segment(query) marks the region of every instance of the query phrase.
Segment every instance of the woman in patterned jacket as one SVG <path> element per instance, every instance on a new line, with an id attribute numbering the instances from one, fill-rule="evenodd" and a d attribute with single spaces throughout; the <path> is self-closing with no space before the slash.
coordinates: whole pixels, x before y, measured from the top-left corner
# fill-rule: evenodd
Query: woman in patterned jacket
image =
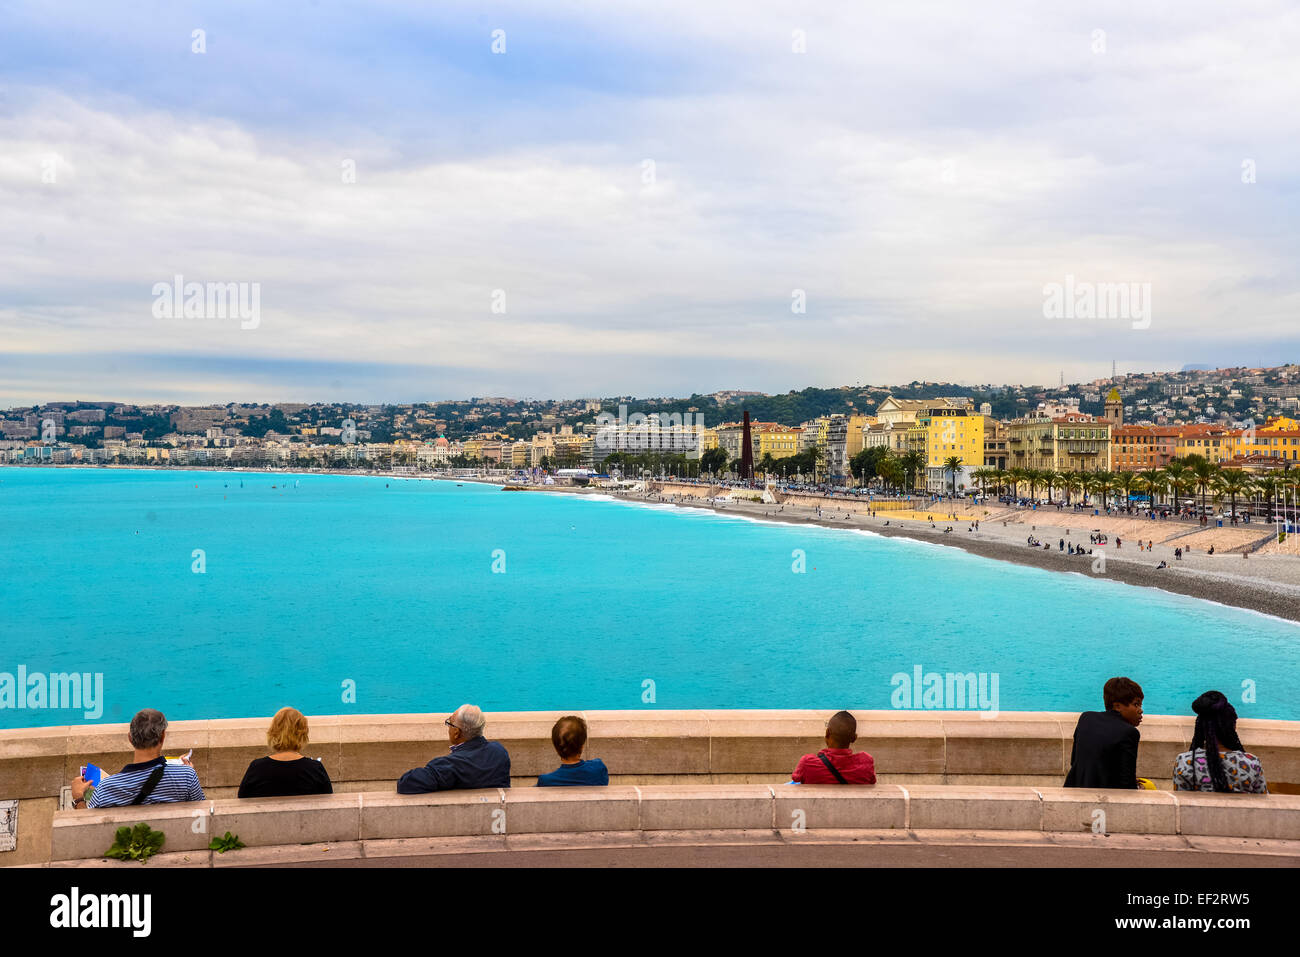
<path id="1" fill-rule="evenodd" d="M 1174 780 L 1175 790 L 1189 790 L 1267 794 L 1267 787 L 1259 758 L 1245 751 L 1236 731 L 1237 714 L 1228 699 L 1218 691 L 1209 691 L 1197 698 L 1192 705 L 1196 718 L 1191 750 L 1179 754 L 1175 762 Z"/>

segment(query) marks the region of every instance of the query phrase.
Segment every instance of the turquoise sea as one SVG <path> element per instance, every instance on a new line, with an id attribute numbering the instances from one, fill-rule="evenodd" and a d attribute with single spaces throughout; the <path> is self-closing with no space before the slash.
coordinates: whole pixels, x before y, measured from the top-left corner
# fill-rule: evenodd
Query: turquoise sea
<path id="1" fill-rule="evenodd" d="M 286 704 L 310 714 L 448 712 L 467 700 L 487 710 L 745 708 L 890 708 L 895 674 L 969 672 L 997 675 L 1000 711 L 1099 709 L 1104 679 L 1124 673 L 1144 685 L 1146 712 L 1189 714 L 1192 698 L 1213 687 L 1230 696 L 1243 717 L 1300 719 L 1300 626 L 1274 618 L 1082 575 L 1062 575 L 979 558 L 954 549 L 855 532 L 757 522 L 705 512 L 451 482 L 298 474 L 0 468 L 0 674 L 102 673 L 103 715 L 87 718 L 83 710 L 0 706 L 0 728 L 125 721 L 140 707 L 157 706 L 173 719 L 269 715 Z M 799 549 L 807 571 L 794 572 Z"/>

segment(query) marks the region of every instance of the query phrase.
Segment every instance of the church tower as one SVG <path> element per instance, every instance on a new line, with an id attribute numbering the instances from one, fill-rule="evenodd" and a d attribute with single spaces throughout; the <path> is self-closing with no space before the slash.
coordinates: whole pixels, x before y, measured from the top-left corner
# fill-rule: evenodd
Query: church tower
<path id="1" fill-rule="evenodd" d="M 1104 420 L 1111 424 L 1113 429 L 1123 425 L 1123 401 L 1117 388 L 1112 388 L 1106 398 L 1104 408 Z"/>

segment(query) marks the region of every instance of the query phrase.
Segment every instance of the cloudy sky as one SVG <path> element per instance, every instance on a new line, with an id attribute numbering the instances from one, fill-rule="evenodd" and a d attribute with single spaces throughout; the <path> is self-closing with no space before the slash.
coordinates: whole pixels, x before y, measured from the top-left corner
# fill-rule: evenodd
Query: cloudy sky
<path id="1" fill-rule="evenodd" d="M 0 406 L 65 398 L 149 401 L 413 401 L 470 396 L 648 395 L 942 379 L 967 383 L 1085 381 L 1108 373 L 1204 364 L 1273 364 L 1300 359 L 1300 7 L 1288 2 L 771 3 L 764 0 L 623 0 L 619 3 L 238 2 L 117 4 L 7 1 L 0 59 Z M 257 283 L 256 322 L 212 315 L 160 317 L 155 283 Z M 1045 317 L 1045 286 L 1149 283 L 1149 316 Z"/>

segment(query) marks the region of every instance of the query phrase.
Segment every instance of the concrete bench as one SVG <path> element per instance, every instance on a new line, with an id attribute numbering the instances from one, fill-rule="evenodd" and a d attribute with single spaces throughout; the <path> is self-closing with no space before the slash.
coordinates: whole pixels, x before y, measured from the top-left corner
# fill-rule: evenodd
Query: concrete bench
<path id="1" fill-rule="evenodd" d="M 166 835 L 164 851 L 204 854 L 212 837 L 232 832 L 251 848 L 428 838 L 504 838 L 506 834 L 578 834 L 606 832 L 647 835 L 653 832 L 945 831 L 1092 832 L 1098 820 L 1109 834 L 1182 835 L 1300 841 L 1300 795 L 1251 796 L 1188 792 L 1112 791 L 1054 788 L 921 785 L 906 787 L 885 784 L 872 787 L 735 785 L 678 785 L 495 789 L 411 795 L 372 791 L 305 797 L 237 799 L 100 810 L 60 811 L 53 815 L 52 862 L 98 859 L 113 842 L 116 829 L 143 821 Z"/>

